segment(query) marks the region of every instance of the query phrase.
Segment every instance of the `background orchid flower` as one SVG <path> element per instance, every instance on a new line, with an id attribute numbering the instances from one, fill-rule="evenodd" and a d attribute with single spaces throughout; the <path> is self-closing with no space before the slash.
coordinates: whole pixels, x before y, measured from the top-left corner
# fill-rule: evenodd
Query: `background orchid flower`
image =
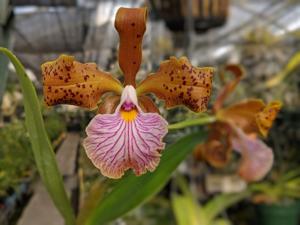
<path id="1" fill-rule="evenodd" d="M 44 96 L 46 104 L 50 106 L 58 104 L 70 104 L 92 109 L 96 108 L 102 95 L 108 92 L 113 94 L 105 96 L 98 109 L 98 114 L 90 122 L 86 129 L 87 136 L 83 143 L 87 155 L 103 175 L 112 178 L 121 178 L 126 170 L 132 169 L 137 176 L 149 171 L 153 171 L 157 166 L 160 160 L 160 154 L 164 147 L 163 138 L 167 132 L 167 121 L 160 114 L 154 103 L 146 94 L 153 93 L 159 98 L 165 101 L 166 107 L 171 107 L 183 104 L 195 112 L 205 111 L 211 92 L 213 68 L 203 68 L 193 67 L 186 57 L 178 58 L 172 57 L 168 60 L 162 62 L 157 72 L 150 74 L 141 84 L 136 85 L 136 75 L 140 67 L 142 56 L 142 40 L 146 27 L 147 12 L 145 8 L 120 8 L 116 14 L 115 26 L 120 36 L 119 57 L 119 65 L 124 74 L 124 86 L 110 74 L 101 70 L 93 63 L 82 64 L 78 62 L 71 56 L 62 55 L 57 60 L 43 64 L 42 68 L 44 83 Z"/>
<path id="2" fill-rule="evenodd" d="M 256 99 L 248 99 L 225 108 L 221 108 L 225 99 L 235 88 L 242 78 L 244 73 L 242 68 L 237 65 L 229 65 L 224 69 L 236 76 L 232 81 L 228 82 L 221 91 L 216 100 L 213 107 L 213 112 L 217 120 L 210 126 L 210 130 L 207 142 L 196 147 L 195 154 L 196 158 L 205 160 L 215 167 L 223 167 L 229 162 L 232 149 L 241 154 L 241 160 L 238 171 L 240 176 L 247 181 L 256 181 L 262 179 L 272 167 L 273 161 L 273 152 L 266 144 L 257 137 L 259 134 L 266 137 L 270 128 L 278 113 L 281 107 L 281 103 L 276 100 L 266 105 L 262 100 Z"/>

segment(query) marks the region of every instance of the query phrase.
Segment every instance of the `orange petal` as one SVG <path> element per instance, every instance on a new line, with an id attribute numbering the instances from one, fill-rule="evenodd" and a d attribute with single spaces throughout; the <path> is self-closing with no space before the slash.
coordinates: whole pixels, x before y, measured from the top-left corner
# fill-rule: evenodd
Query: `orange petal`
<path id="1" fill-rule="evenodd" d="M 257 133 L 261 133 L 265 137 L 267 136 L 268 132 L 272 125 L 272 124 L 276 117 L 278 112 L 280 109 L 282 104 L 277 101 L 272 102 L 267 105 L 261 100 L 257 99 L 251 99 L 233 105 L 226 108 L 222 109 L 217 112 L 217 116 L 218 120 L 228 122 L 233 125 L 242 129 L 246 134 Z"/>
<path id="2" fill-rule="evenodd" d="M 120 37 L 119 56 L 119 64 L 124 74 L 125 80 L 125 85 L 131 85 L 135 87 L 135 78 L 138 71 L 140 67 L 142 56 L 142 41 L 144 33 L 146 29 L 147 12 L 146 8 L 120 8 L 117 13 L 115 22 L 115 26 L 118 32 Z"/>
<path id="3" fill-rule="evenodd" d="M 216 115 L 218 119 L 222 121 L 226 121 L 242 129 L 244 132 L 249 133 L 256 133 L 259 131 L 258 130 L 255 117 L 260 111 L 262 111 L 265 106 L 265 105 L 262 100 L 256 99 L 250 99 L 239 103 L 237 103 L 226 108 L 219 110 Z"/>
<path id="4" fill-rule="evenodd" d="M 97 113 L 98 114 L 110 114 L 114 113 L 116 109 L 120 102 L 120 96 L 118 95 L 112 95 L 105 97 L 102 102 L 99 106 Z"/>
<path id="5" fill-rule="evenodd" d="M 257 113 L 256 118 L 256 122 L 261 133 L 264 137 L 266 137 L 268 133 L 268 132 L 272 125 L 278 113 L 282 106 L 282 103 L 278 101 L 272 101 L 274 102 L 270 102 L 261 112 Z"/>
<path id="6" fill-rule="evenodd" d="M 203 144 L 199 144 L 195 149 L 194 154 L 195 158 L 199 160 L 204 160 L 206 161 L 210 164 L 215 167 L 223 167 L 229 162 L 231 155 L 231 149 L 232 151 L 230 139 L 231 133 L 231 129 L 229 125 L 225 123 L 219 122 L 215 122 L 211 127 L 207 142 Z"/>
<path id="7" fill-rule="evenodd" d="M 74 60 L 74 57 L 65 55 L 61 55 L 57 60 L 45 63 L 41 67 L 43 75 L 44 87 L 44 96 L 46 104 L 50 106 L 58 104 L 70 104 L 90 108 L 96 107 L 98 101 L 103 93 L 111 91 L 116 93 L 121 94 L 122 90 L 122 85 L 108 73 L 98 70 L 96 64 L 90 63 L 82 64 Z"/>
<path id="8" fill-rule="evenodd" d="M 225 100 L 230 93 L 234 91 L 235 88 L 243 77 L 245 73 L 244 68 L 239 65 L 233 64 L 229 64 L 228 66 L 227 64 L 221 73 L 221 79 L 224 80 L 224 73 L 228 73 L 229 72 L 234 75 L 234 79 L 227 83 L 221 91 L 216 100 L 213 107 L 215 111 L 219 110 L 222 106 Z"/>
<path id="9" fill-rule="evenodd" d="M 152 92 L 165 101 L 167 107 L 171 107 L 183 104 L 192 110 L 198 112 L 205 111 L 206 109 L 211 92 L 213 68 L 207 67 L 203 68 L 193 67 L 185 56 L 178 59 L 176 57 L 172 57 L 168 60 L 161 63 L 159 70 L 155 73 L 148 76 L 137 88 L 138 95 Z"/>
<path id="10" fill-rule="evenodd" d="M 160 113 L 158 109 L 154 103 L 151 99 L 150 97 L 146 96 L 141 96 L 139 97 L 138 98 L 139 104 L 141 107 L 144 113 L 145 112 L 149 113 L 149 112 L 161 114 Z"/>

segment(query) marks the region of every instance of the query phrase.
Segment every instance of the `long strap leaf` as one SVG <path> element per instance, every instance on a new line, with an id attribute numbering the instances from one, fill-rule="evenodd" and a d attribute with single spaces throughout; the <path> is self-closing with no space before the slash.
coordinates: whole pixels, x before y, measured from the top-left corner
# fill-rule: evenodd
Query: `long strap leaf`
<path id="1" fill-rule="evenodd" d="M 185 159 L 187 155 L 191 153 L 195 145 L 203 141 L 205 137 L 204 132 L 200 133 L 195 133 L 183 138 L 176 143 L 164 150 L 159 167 L 152 173 L 148 173 L 142 176 L 138 177 L 132 174 L 129 175 L 121 180 L 115 185 L 113 190 L 99 202 L 98 206 L 91 212 L 91 214 L 86 223 L 88 225 L 102 225 L 126 213 L 136 207 L 150 198 L 160 190 L 167 182 L 178 165 Z"/>
<path id="2" fill-rule="evenodd" d="M 265 82 L 265 87 L 270 88 L 274 87 L 278 85 L 288 76 L 300 65 L 300 52 L 297 52 L 297 53 L 293 55 L 282 71 L 281 71 L 270 79 Z"/>
<path id="3" fill-rule="evenodd" d="M 244 191 L 239 193 L 225 194 L 220 194 L 216 196 L 207 203 L 205 207 L 205 214 L 208 220 L 211 221 L 217 217 L 220 213 L 229 207 L 246 198 L 250 196 L 251 195 L 251 191 L 247 189 Z"/>
<path id="4" fill-rule="evenodd" d="M 174 213 L 176 219 L 177 225 L 207 225 L 205 217 L 200 217 L 200 208 L 197 204 L 194 199 L 189 196 L 174 194 L 172 195 L 171 201 L 173 209 L 173 213 Z"/>
<path id="5" fill-rule="evenodd" d="M 171 201 L 173 209 L 173 212 L 177 222 L 177 225 L 187 225 L 185 224 L 194 225 L 209 225 L 209 222 L 204 213 L 204 211 L 203 207 L 199 204 L 198 204 L 197 200 L 193 195 L 189 188 L 186 180 L 183 176 L 178 173 L 176 176 L 175 181 L 179 188 L 182 193 L 183 194 L 173 193 L 172 192 Z"/>
<path id="6" fill-rule="evenodd" d="M 29 134 L 36 165 L 43 182 L 47 189 L 54 203 L 64 218 L 67 225 L 75 225 L 75 217 L 63 185 L 63 181 L 58 169 L 54 152 L 47 135 L 43 121 L 38 98 L 34 87 L 27 75 L 22 64 L 21 63 L 12 52 L 5 48 L 0 47 L 0 51 L 8 57 L 13 64 L 15 68 L 21 85 L 24 98 L 25 118 L 26 126 Z"/>

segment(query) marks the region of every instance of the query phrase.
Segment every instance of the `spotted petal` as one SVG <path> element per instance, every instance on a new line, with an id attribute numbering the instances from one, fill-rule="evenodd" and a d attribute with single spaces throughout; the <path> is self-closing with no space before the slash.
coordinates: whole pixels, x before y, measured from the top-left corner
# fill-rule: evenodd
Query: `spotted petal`
<path id="1" fill-rule="evenodd" d="M 228 106 L 230 107 L 223 108 L 217 111 L 216 115 L 217 115 L 218 120 L 230 122 L 232 124 L 242 129 L 244 132 L 249 133 L 258 133 L 258 128 L 256 122 L 256 115 L 264 109 L 265 105 L 263 101 L 259 99 L 249 99 L 244 101 Z"/>
<path id="2" fill-rule="evenodd" d="M 106 92 L 114 92 L 120 94 L 122 91 L 122 85 L 108 73 L 98 70 L 96 64 L 90 63 L 83 64 L 78 62 L 71 56 L 61 55 L 57 60 L 45 63 L 41 66 L 43 75 L 44 89 L 44 96 L 46 104 L 50 106 L 58 104 L 70 104 L 90 108 L 94 108 L 99 100 L 101 95 Z"/>
<path id="3" fill-rule="evenodd" d="M 147 170 L 152 171 L 156 168 L 160 160 L 160 151 L 164 149 L 165 145 L 162 141 L 167 132 L 167 123 L 158 113 L 144 113 L 138 105 L 135 90 L 132 86 L 126 86 L 122 94 L 120 103 L 114 114 L 99 114 L 92 119 L 86 130 L 87 137 L 84 141 L 84 146 L 88 156 L 96 167 L 100 169 L 101 173 L 105 176 L 116 179 L 122 177 L 126 170 L 132 169 L 136 175 L 140 175 L 146 172 Z"/>
<path id="4" fill-rule="evenodd" d="M 236 137 L 232 139 L 232 143 L 234 150 L 240 153 L 242 157 L 241 162 L 239 168 L 239 175 L 249 182 L 261 180 L 269 171 L 273 164 L 273 153 L 271 149 L 263 142 L 255 137 L 247 136 L 240 128 L 235 128 L 236 133 Z"/>
<path id="5" fill-rule="evenodd" d="M 124 74 L 125 81 L 125 85 L 131 85 L 135 86 L 135 78 L 140 66 L 142 58 L 142 42 L 144 33 L 146 29 L 147 12 L 146 8 L 120 8 L 116 14 L 115 27 L 118 32 L 120 37 L 119 54 L 119 64 Z"/>
<path id="6" fill-rule="evenodd" d="M 145 93 L 154 93 L 158 97 L 164 100 L 167 107 L 171 107 L 183 104 L 195 112 L 205 111 L 206 109 L 211 92 L 213 68 L 207 67 L 203 68 L 193 67 L 185 56 L 178 59 L 172 56 L 170 59 L 161 63 L 159 70 L 155 73 L 148 76 L 137 88 L 138 95 Z"/>
<path id="7" fill-rule="evenodd" d="M 271 102 L 260 112 L 256 115 L 256 122 L 262 135 L 265 137 L 267 136 L 268 132 L 272 125 L 274 120 L 276 119 L 278 113 L 282 106 L 282 103 L 278 101 L 275 101 Z"/>
<path id="8" fill-rule="evenodd" d="M 223 109 L 221 109 L 216 113 L 218 120 L 224 121 L 234 125 L 242 129 L 245 133 L 249 134 L 254 133 L 261 133 L 265 137 L 267 136 L 268 132 L 272 125 L 281 107 L 281 103 L 277 101 L 271 102 L 266 105 L 262 100 L 256 99 L 248 99 L 248 100 L 240 102 Z"/>

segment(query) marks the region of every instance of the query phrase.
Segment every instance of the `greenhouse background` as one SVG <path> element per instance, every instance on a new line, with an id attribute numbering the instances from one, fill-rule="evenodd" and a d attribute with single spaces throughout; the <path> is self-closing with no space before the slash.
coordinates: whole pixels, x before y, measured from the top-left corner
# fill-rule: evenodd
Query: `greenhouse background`
<path id="1" fill-rule="evenodd" d="M 32 138 L 23 105 L 28 101 L 14 65 L 6 56 L 0 53 L 0 225 L 61 225 L 65 224 L 160 225 L 300 225 L 300 23 L 300 1 L 295 0 L 98 0 L 0 0 L 0 46 L 11 50 L 24 66 L 27 75 L 34 85 L 40 105 L 32 108 L 41 110 L 45 128 L 48 135 L 71 207 L 77 223 L 68 221 L 53 199 L 46 182 L 41 177 L 36 156 L 32 146 Z M 164 138 L 166 147 L 161 156 L 179 155 L 179 151 L 186 151 L 187 155 L 174 164 L 174 169 L 168 169 L 172 159 L 163 158 L 156 171 L 137 177 L 128 171 L 122 179 L 110 179 L 102 175 L 89 159 L 83 145 L 87 126 L 97 113 L 101 113 L 101 106 L 105 100 L 101 98 L 99 110 L 88 110 L 72 105 L 62 104 L 50 107 L 45 104 L 45 78 L 41 66 L 45 62 L 56 60 L 60 55 L 73 55 L 77 61 L 84 63 L 93 62 L 103 71 L 107 71 L 123 83 L 123 73 L 119 66 L 119 35 L 114 25 L 117 11 L 121 7 L 132 8 L 147 7 L 148 13 L 147 28 L 143 38 L 141 66 L 136 76 L 137 84 L 146 78 L 151 71 L 159 71 L 161 62 L 173 56 L 186 56 L 194 67 L 214 67 L 211 93 L 206 112 L 196 113 L 184 106 L 174 107 L 166 111 L 164 99 L 157 95 L 148 95 L 156 105 L 158 112 L 169 124 L 169 132 Z M 251 142 L 253 153 L 241 154 L 233 149 L 234 144 L 227 139 L 233 131 L 224 130 L 223 121 L 218 121 L 218 110 L 224 112 L 226 108 L 248 99 L 259 99 L 267 104 L 274 101 L 280 102 L 280 109 L 267 136 L 254 134 L 255 141 L 259 137 L 274 154 L 274 162 L 266 175 L 258 180 L 245 179 L 237 170 L 244 160 L 257 160 L 259 146 Z M 217 137 L 216 152 L 209 153 L 197 152 L 195 145 Z M 251 109 L 246 106 L 240 115 L 233 117 L 234 122 L 246 123 L 243 119 Z M 198 133 L 202 135 L 195 144 L 180 142 Z M 223 92 L 226 97 L 223 107 L 217 107 Z M 211 163 L 210 157 L 223 162 L 222 166 Z M 46 169 L 47 160 L 39 164 Z M 253 171 L 261 165 L 253 165 Z M 56 179 L 48 177 L 50 183 Z M 229 149 L 224 154 L 223 148 Z"/>

